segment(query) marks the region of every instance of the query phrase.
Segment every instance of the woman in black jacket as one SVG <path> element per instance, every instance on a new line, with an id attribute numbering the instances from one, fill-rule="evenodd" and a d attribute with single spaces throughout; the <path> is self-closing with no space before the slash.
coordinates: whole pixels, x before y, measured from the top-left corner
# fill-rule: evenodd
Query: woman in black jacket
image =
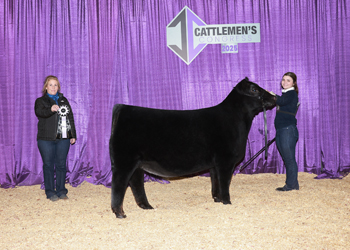
<path id="1" fill-rule="evenodd" d="M 70 145 L 75 143 L 76 139 L 76 133 L 73 114 L 70 104 L 60 91 L 60 84 L 57 77 L 51 75 L 46 77 L 42 91 L 43 96 L 35 100 L 35 113 L 38 118 L 38 124 L 37 143 L 43 162 L 45 193 L 48 199 L 52 201 L 56 201 L 60 199 L 68 199 L 67 195 L 68 191 L 65 187 L 66 169 L 66 161 Z M 56 186 L 54 177 L 55 171 L 56 169 Z"/>

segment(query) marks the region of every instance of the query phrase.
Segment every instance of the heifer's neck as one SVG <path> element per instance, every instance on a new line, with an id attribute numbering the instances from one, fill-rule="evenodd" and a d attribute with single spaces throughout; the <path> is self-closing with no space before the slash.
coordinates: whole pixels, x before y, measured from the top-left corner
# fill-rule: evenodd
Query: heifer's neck
<path id="1" fill-rule="evenodd" d="M 238 93 L 234 88 L 231 92 L 221 104 L 225 110 L 227 110 L 232 118 L 233 119 L 237 121 L 237 119 L 243 123 L 246 129 L 247 135 L 248 136 L 254 117 L 259 113 L 259 106 L 260 100 Z"/>
<path id="2" fill-rule="evenodd" d="M 220 105 L 222 105 L 226 108 L 233 109 L 239 111 L 243 114 L 248 118 L 252 120 L 259 112 L 260 109 L 262 109 L 261 105 L 261 101 L 256 98 L 251 97 L 238 93 L 234 88 L 230 93 Z"/>

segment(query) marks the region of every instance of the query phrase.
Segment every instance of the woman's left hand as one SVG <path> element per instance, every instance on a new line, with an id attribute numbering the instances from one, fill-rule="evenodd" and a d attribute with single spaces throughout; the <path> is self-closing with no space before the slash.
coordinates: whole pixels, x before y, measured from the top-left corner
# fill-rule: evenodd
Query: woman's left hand
<path id="1" fill-rule="evenodd" d="M 72 145 L 75 144 L 76 140 L 75 138 L 71 138 L 70 141 L 71 146 Z"/>

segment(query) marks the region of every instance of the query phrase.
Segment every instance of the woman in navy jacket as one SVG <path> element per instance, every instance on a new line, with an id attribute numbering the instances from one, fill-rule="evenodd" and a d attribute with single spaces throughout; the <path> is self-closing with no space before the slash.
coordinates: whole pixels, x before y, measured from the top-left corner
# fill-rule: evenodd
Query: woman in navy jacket
<path id="1" fill-rule="evenodd" d="M 57 77 L 53 76 L 47 76 L 42 90 L 43 96 L 35 100 L 35 113 L 38 119 L 38 124 L 37 143 L 43 162 L 45 193 L 48 199 L 52 201 L 56 201 L 60 199 L 68 199 L 67 195 L 68 191 L 65 187 L 66 169 L 66 161 L 70 145 L 75 143 L 76 139 L 76 133 L 73 114 L 70 104 L 60 91 L 60 84 Z M 56 186 L 54 177 L 55 171 L 56 169 Z"/>
<path id="2" fill-rule="evenodd" d="M 299 190 L 298 175 L 298 168 L 295 156 L 295 149 L 299 136 L 297 126 L 296 114 L 298 106 L 298 95 L 297 76 L 292 72 L 288 72 L 283 75 L 281 83 L 282 89 L 282 96 L 276 95 L 276 115 L 274 123 L 276 130 L 276 144 L 283 161 L 286 168 L 286 181 L 284 186 L 276 189 L 278 191 L 284 191 Z"/>

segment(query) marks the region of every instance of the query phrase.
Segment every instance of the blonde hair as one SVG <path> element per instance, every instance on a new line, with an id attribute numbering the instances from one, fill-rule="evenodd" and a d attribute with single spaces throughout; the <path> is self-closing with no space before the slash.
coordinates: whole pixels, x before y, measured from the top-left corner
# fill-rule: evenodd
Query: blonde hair
<path id="1" fill-rule="evenodd" d="M 61 89 L 59 81 L 57 77 L 52 75 L 50 75 L 46 77 L 44 83 L 44 85 L 42 91 L 42 92 L 44 96 L 47 92 L 47 90 L 46 89 L 50 80 L 56 80 L 57 82 L 58 87 L 58 91 L 60 91 L 60 87 Z"/>

